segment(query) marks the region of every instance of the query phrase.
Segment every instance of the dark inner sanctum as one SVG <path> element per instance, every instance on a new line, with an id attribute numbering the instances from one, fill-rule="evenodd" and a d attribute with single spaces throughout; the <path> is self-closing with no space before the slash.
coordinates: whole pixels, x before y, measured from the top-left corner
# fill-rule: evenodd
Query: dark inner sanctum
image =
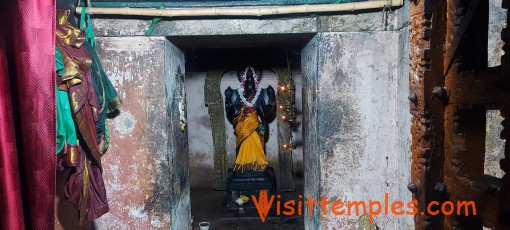
<path id="1" fill-rule="evenodd" d="M 258 196 L 260 191 L 267 190 L 268 197 L 272 195 L 282 203 L 291 199 L 296 199 L 303 193 L 302 162 L 302 154 L 294 155 L 298 159 L 287 158 L 293 152 L 302 152 L 299 140 L 301 135 L 292 142 L 292 133 L 299 132 L 299 115 L 285 113 L 282 108 L 288 103 L 288 111 L 301 110 L 296 104 L 294 98 L 302 96 L 296 95 L 295 84 L 288 88 L 286 93 L 281 87 L 299 77 L 300 61 L 299 48 L 289 47 L 256 47 L 258 48 L 189 49 L 187 53 L 187 92 L 193 91 L 195 87 L 205 87 L 204 96 L 208 102 L 207 98 L 220 92 L 223 104 L 209 102 L 206 106 L 209 111 L 207 116 L 214 134 L 210 138 L 203 135 L 194 136 L 194 132 L 190 130 L 190 140 L 191 214 L 195 223 L 209 221 L 212 227 L 220 229 L 235 226 L 241 229 L 254 229 L 270 227 L 272 229 L 303 229 L 303 218 L 296 215 L 289 216 L 277 215 L 275 207 L 276 200 L 266 219 L 266 223 L 261 223 L 260 218 L 251 195 Z M 215 160 L 213 164 L 198 166 L 198 160 L 194 160 L 195 138 L 205 139 L 212 138 L 213 151 Z M 193 106 L 197 94 L 187 93 L 188 107 L 188 114 L 199 113 Z M 199 171 L 214 171 L 216 181 L 201 181 L 199 177 L 203 174 Z M 239 144 L 229 143 L 230 138 L 219 140 L 222 135 L 217 135 L 226 130 L 233 133 Z M 223 149 L 226 141 L 227 146 L 225 150 L 234 153 L 218 157 L 218 149 Z M 216 119 L 220 110 L 224 111 L 225 119 Z M 222 158 L 228 158 L 224 164 L 216 164 Z M 216 123 L 225 128 L 216 132 Z M 249 198 L 248 202 L 242 202 L 239 197 Z M 194 83 L 204 78 L 204 83 Z M 195 115 L 188 115 L 191 122 Z M 227 174 L 215 174 L 219 170 Z M 288 142 L 293 143 L 293 147 L 287 146 Z M 291 76 L 292 72 L 298 76 Z M 214 106 L 222 108 L 216 110 Z M 245 89 L 240 91 L 240 87 Z"/>

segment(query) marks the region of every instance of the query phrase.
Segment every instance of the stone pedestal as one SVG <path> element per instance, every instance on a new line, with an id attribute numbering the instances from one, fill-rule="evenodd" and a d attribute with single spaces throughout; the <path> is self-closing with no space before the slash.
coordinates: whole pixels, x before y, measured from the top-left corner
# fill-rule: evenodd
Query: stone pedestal
<path id="1" fill-rule="evenodd" d="M 228 170 L 227 189 L 227 196 L 225 202 L 226 206 L 231 209 L 238 209 L 239 206 L 235 203 L 235 200 L 240 197 L 241 194 L 246 196 L 250 198 L 250 201 L 242 206 L 246 209 L 255 208 L 251 195 L 255 195 L 258 199 L 260 190 L 268 190 L 268 196 L 270 200 L 271 195 L 275 195 L 276 189 L 276 184 L 275 179 L 274 172 L 273 168 L 269 167 L 265 172 L 250 171 L 243 173 L 236 173 L 232 172 L 232 168 Z"/>

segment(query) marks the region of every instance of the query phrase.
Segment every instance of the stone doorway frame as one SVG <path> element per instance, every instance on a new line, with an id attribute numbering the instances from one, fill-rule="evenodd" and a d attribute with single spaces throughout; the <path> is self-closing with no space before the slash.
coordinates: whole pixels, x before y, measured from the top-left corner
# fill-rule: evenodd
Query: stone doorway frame
<path id="1" fill-rule="evenodd" d="M 320 157 L 318 154 L 319 145 L 317 111 L 318 113 L 318 85 L 319 73 L 318 69 L 319 63 L 319 45 L 323 42 L 320 33 L 311 37 L 300 49 L 301 57 L 302 106 L 302 122 L 303 160 L 304 183 L 303 196 L 310 197 L 315 200 L 319 200 L 320 194 L 319 186 L 320 184 Z M 212 119 L 221 120 L 223 124 L 212 126 L 216 130 L 222 130 L 225 136 L 225 126 L 223 118 L 224 108 L 223 107 L 223 95 L 218 85 L 225 70 L 214 70 L 206 81 L 204 90 L 209 91 L 210 95 L 203 101 L 207 104 L 209 112 L 221 114 L 223 116 L 217 115 Z M 176 199 L 186 199 L 178 205 L 172 206 L 172 222 L 178 224 L 170 226 L 173 229 L 180 230 L 182 226 L 191 225 L 191 216 L 190 195 L 188 192 L 185 196 L 170 195 Z M 214 179 L 226 180 L 226 172 L 219 168 L 226 166 L 226 142 L 213 139 L 213 143 L 223 143 L 217 148 L 220 153 L 214 156 L 215 164 L 218 160 L 219 171 L 215 171 Z M 314 208 L 311 215 L 303 215 L 305 229 L 318 229 L 321 225 L 321 210 Z M 184 53 L 170 38 L 167 45 L 176 49 L 166 55 L 179 59 L 176 61 L 184 63 Z M 185 167 L 182 172 L 189 172 L 189 160 L 186 156 L 187 162 L 179 167 Z M 187 192 L 190 188 L 189 173 L 185 182 Z M 306 205 L 303 209 L 303 213 L 309 213 L 308 208 Z M 218 87 L 207 87 L 207 85 L 217 84 Z M 282 162 L 291 160 L 291 158 L 284 159 Z M 167 92 L 173 87 L 167 86 Z M 169 76 L 176 75 L 171 73 Z M 187 216 L 183 213 L 189 213 Z"/>

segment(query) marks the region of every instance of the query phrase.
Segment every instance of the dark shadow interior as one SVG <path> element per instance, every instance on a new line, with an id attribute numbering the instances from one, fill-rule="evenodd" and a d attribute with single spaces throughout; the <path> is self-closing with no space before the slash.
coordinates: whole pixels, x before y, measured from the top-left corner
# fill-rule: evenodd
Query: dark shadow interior
<path id="1" fill-rule="evenodd" d="M 279 47 L 269 47 L 237 48 L 189 48 L 185 49 L 186 57 L 186 72 L 207 72 L 208 70 L 217 69 L 236 70 L 243 69 L 247 66 L 252 66 L 257 69 L 269 69 L 277 67 L 287 67 L 293 70 L 297 70 L 300 69 L 300 49 L 293 46 Z"/>

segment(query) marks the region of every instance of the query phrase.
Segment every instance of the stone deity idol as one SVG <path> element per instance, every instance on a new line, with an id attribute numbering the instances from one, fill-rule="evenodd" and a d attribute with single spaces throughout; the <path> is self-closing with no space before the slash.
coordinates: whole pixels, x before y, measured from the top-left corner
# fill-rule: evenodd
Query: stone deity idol
<path id="1" fill-rule="evenodd" d="M 239 80 L 241 84 L 237 91 L 229 87 L 225 90 L 225 105 L 227 118 L 234 128 L 236 139 L 236 159 L 233 172 L 243 173 L 250 170 L 257 171 L 265 171 L 269 163 L 266 157 L 265 148 L 265 143 L 268 139 L 269 135 L 269 124 L 275 119 L 276 113 L 276 106 L 275 93 L 274 89 L 270 86 L 266 89 L 259 88 L 260 75 L 256 73 L 252 67 L 247 67 L 241 77 L 238 73 Z"/>

